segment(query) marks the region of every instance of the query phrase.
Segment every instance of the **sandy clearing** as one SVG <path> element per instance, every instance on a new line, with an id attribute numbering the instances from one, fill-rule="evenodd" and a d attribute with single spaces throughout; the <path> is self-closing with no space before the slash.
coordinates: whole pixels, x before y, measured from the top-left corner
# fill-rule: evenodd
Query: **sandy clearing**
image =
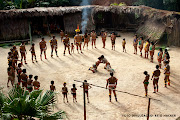
<path id="1" fill-rule="evenodd" d="M 132 44 L 133 34 L 131 33 L 126 34 L 122 34 L 122 37 L 117 38 L 116 43 L 116 51 L 112 51 L 111 48 L 110 38 L 108 37 L 106 44 L 106 49 L 102 49 L 102 43 L 100 38 L 98 38 L 97 43 L 97 49 L 92 49 L 90 43 L 88 51 L 86 48 L 83 50 L 84 54 L 78 54 L 76 50 L 74 54 L 71 57 L 66 50 L 66 56 L 63 56 L 64 45 L 60 42 L 60 38 L 57 34 L 58 44 L 58 50 L 59 58 L 55 57 L 51 58 L 50 55 L 50 48 L 49 43 L 47 44 L 48 46 L 47 56 L 48 60 L 40 61 L 39 56 L 39 49 L 38 45 L 39 39 L 34 36 L 34 41 L 36 45 L 36 52 L 38 63 L 31 63 L 31 55 L 29 51 L 27 55 L 27 60 L 28 64 L 22 67 L 27 69 L 28 74 L 38 75 L 41 83 L 41 89 L 49 89 L 50 81 L 53 80 L 55 81 L 56 88 L 60 93 L 63 82 L 67 82 L 67 86 L 70 91 L 73 83 L 75 83 L 78 89 L 77 93 L 77 97 L 78 103 L 72 103 L 72 96 L 69 92 L 69 104 L 63 103 L 61 92 L 58 96 L 57 108 L 55 108 L 55 111 L 59 109 L 65 110 L 70 120 L 83 120 L 83 103 L 82 88 L 78 87 L 82 84 L 81 83 L 77 83 L 72 80 L 83 80 L 87 79 L 89 83 L 100 85 L 105 87 L 106 83 L 106 80 L 109 76 L 109 72 L 103 69 L 104 65 L 102 63 L 98 68 L 98 72 L 94 74 L 87 69 L 96 62 L 98 57 L 103 54 L 111 64 L 112 68 L 116 70 L 115 76 L 119 79 L 118 82 L 117 90 L 125 91 L 133 94 L 137 94 L 144 97 L 144 87 L 142 83 L 144 78 L 143 71 L 147 70 L 151 75 L 157 63 L 156 57 L 157 55 L 157 50 L 155 53 L 155 63 L 150 63 L 150 61 L 146 59 L 142 58 L 138 55 L 133 55 L 133 49 Z M 87 106 L 87 119 L 90 120 L 143 120 L 147 118 L 140 116 L 147 113 L 147 108 L 148 98 L 135 97 L 128 94 L 121 93 L 117 93 L 117 97 L 119 102 L 115 102 L 113 95 L 112 98 L 112 103 L 109 102 L 108 91 L 104 89 L 100 88 L 93 87 L 89 92 L 90 96 L 90 102 Z M 171 62 L 170 64 L 172 73 L 170 78 L 172 82 L 171 87 L 165 88 L 164 89 L 163 74 L 161 75 L 159 83 L 159 94 L 153 94 L 153 88 L 152 81 L 150 81 L 149 88 L 149 96 L 153 98 L 160 100 L 158 101 L 152 100 L 151 105 L 150 114 L 152 115 L 151 120 L 173 120 L 180 116 L 180 80 L 179 82 L 180 74 L 180 63 L 178 62 L 180 58 L 180 49 L 172 46 L 169 52 L 171 57 Z M 3 92 L 7 93 L 10 88 L 6 88 L 7 76 L 6 70 L 7 66 L 7 54 L 9 49 L 0 48 L 0 58 L 1 64 L 0 68 L 1 72 L 0 73 L 1 79 L 0 84 L 4 87 Z M 123 53 L 121 43 L 123 38 L 126 38 L 127 43 L 126 48 L 128 53 Z M 163 117 L 155 117 L 156 114 L 161 115 L 162 113 Z M 49 41 L 50 38 L 46 36 L 44 40 Z M 163 115 L 175 115 L 175 117 L 169 117 Z M 29 44 L 26 49 L 29 50 L 30 46 Z M 132 115 L 139 115 L 133 118 Z"/>

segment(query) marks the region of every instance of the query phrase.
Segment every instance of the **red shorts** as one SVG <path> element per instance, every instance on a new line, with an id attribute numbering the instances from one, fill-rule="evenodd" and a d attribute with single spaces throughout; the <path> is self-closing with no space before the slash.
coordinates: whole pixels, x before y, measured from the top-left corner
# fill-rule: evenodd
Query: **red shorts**
<path id="1" fill-rule="evenodd" d="M 158 84 L 159 77 L 156 78 L 156 76 L 153 80 L 153 85 Z"/>
<path id="2" fill-rule="evenodd" d="M 158 59 L 158 61 L 160 64 L 162 60 L 160 59 Z"/>
<path id="3" fill-rule="evenodd" d="M 154 51 L 150 51 L 150 56 L 153 56 L 154 55 Z"/>

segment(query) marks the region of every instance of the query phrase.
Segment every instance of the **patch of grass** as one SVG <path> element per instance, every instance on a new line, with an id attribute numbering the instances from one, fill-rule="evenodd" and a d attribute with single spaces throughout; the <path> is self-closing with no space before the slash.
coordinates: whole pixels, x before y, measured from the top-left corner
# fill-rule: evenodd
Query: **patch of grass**
<path id="1" fill-rule="evenodd" d="M 157 47 L 154 49 L 159 50 L 159 48 L 162 48 L 163 50 L 166 49 L 166 46 L 159 46 L 161 47 Z"/>
<path id="2" fill-rule="evenodd" d="M 7 48 L 13 46 L 13 45 L 18 46 L 22 43 L 20 42 L 16 42 L 14 43 L 4 43 L 0 44 L 0 47 L 5 48 Z"/>

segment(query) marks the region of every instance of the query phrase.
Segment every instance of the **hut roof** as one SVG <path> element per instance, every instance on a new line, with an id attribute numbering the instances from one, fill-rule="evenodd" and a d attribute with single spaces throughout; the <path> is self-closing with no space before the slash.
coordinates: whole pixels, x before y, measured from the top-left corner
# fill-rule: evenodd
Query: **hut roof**
<path id="1" fill-rule="evenodd" d="M 12 18 L 19 17 L 26 17 L 43 16 L 48 16 L 59 15 L 63 15 L 69 13 L 81 12 L 84 8 L 91 8 L 92 10 L 92 14 L 94 14 L 98 12 L 111 12 L 119 14 L 122 13 L 134 13 L 139 14 L 145 16 L 149 16 L 147 17 L 151 18 L 155 17 L 157 19 L 163 19 L 164 17 L 168 17 L 173 15 L 174 14 L 180 14 L 178 13 L 173 11 L 169 11 L 156 9 L 150 7 L 144 6 L 102 6 L 94 5 L 90 5 L 88 6 L 81 6 L 63 7 L 39 7 L 26 9 L 22 9 L 4 10 L 0 10 L 0 19 Z"/>

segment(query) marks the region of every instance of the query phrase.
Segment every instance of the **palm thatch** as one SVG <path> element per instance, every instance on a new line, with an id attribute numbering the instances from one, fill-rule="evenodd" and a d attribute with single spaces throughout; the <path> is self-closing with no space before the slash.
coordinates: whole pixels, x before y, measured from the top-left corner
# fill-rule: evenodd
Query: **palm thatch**
<path id="1" fill-rule="evenodd" d="M 173 11 L 159 10 L 150 7 L 144 6 L 102 6 L 94 5 L 90 5 L 88 6 L 82 6 L 64 7 L 40 7 L 25 9 L 4 10 L 0 10 L 0 19 L 11 18 L 19 17 L 17 18 L 26 17 L 44 16 L 50 16 L 59 15 L 61 16 L 65 14 L 71 13 L 82 12 L 83 9 L 86 8 L 90 8 L 93 10 L 93 14 L 97 12 L 103 11 L 104 12 L 109 12 L 116 13 L 118 14 L 123 12 L 124 13 L 136 13 L 144 16 L 148 16 L 148 18 L 152 18 L 161 19 L 165 17 L 169 17 L 173 15 L 174 14 L 178 14 L 178 13 Z"/>
<path id="2" fill-rule="evenodd" d="M 170 45 L 173 43 L 172 38 L 173 36 L 173 40 L 176 40 L 178 45 L 180 46 L 179 33 L 176 31 L 179 31 L 180 27 L 176 27 L 179 26 L 179 20 L 178 20 L 180 15 L 178 12 L 170 11 L 155 9 L 150 7 L 144 6 L 106 6 L 90 5 L 88 6 L 84 6 L 62 7 L 45 7 L 25 9 L 5 10 L 0 10 L 0 39 L 7 40 L 11 39 L 26 38 L 28 34 L 29 27 L 28 27 L 30 22 L 32 18 L 39 17 L 44 17 L 46 18 L 50 16 L 62 16 L 63 18 L 64 24 L 64 28 L 67 33 L 73 33 L 77 26 L 77 24 L 80 24 L 82 16 L 81 16 L 83 8 L 88 8 L 92 11 L 91 12 L 89 16 L 89 21 L 87 26 L 88 30 L 91 30 L 96 28 L 95 16 L 100 12 L 104 13 L 108 12 L 116 16 L 124 14 L 134 14 L 137 18 L 139 22 L 137 24 L 139 25 L 139 29 L 137 31 L 138 34 L 145 36 L 152 39 L 153 40 L 160 40 L 163 36 L 165 32 L 166 34 L 167 32 L 168 36 L 171 36 L 171 41 L 169 37 L 168 37 L 168 44 Z M 18 22 L 13 22 L 16 21 Z"/>

